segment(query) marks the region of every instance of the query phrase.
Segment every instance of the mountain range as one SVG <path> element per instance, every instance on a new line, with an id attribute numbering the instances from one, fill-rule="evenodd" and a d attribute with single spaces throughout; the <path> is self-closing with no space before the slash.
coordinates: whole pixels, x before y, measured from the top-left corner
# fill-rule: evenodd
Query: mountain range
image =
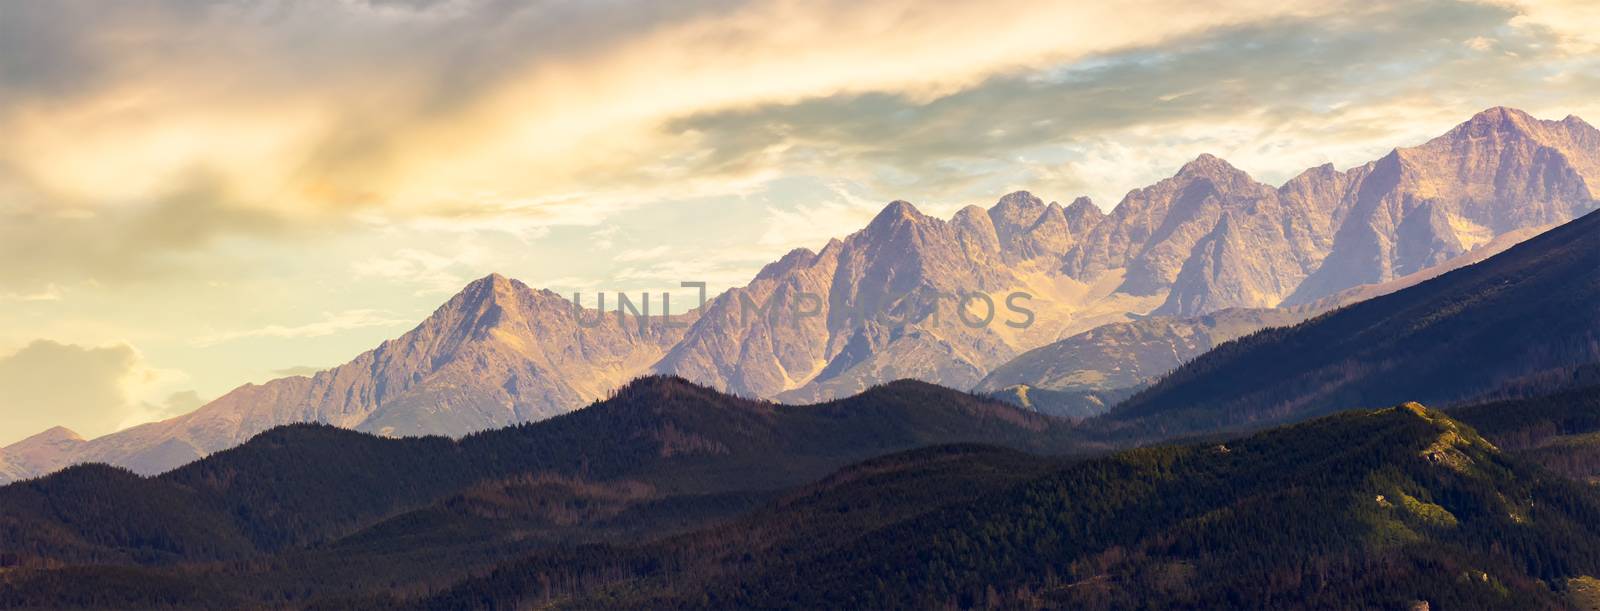
<path id="1" fill-rule="evenodd" d="M 576 412 L 463 436 L 393 438 L 321 424 L 280 425 L 240 445 L 152 478 L 107 465 L 82 465 L 0 488 L 0 608 L 638 608 L 1127 607 L 1553 608 L 1590 606 L 1600 586 L 1600 495 L 1590 483 L 1600 476 L 1600 341 L 1600 217 L 1597 210 L 1478 262 L 1290 326 L 1258 331 L 1219 345 L 1102 415 L 1075 422 L 912 379 L 879 385 L 848 398 L 799 407 L 737 397 L 673 376 L 642 377 Z M 1444 410 L 1408 401 L 1367 409 L 1391 396 L 1426 396 Z M 80 442 L 60 430 L 34 444 Z"/>
<path id="2" fill-rule="evenodd" d="M 78 462 L 107 462 L 152 475 L 230 447 L 276 425 L 310 421 L 387 435 L 460 434 L 559 415 L 601 398 L 634 376 L 651 373 L 674 375 L 742 396 L 806 403 L 847 396 L 888 381 L 907 377 L 964 389 L 1024 385 L 1050 389 L 1065 371 L 1139 386 L 1246 327 L 1196 335 L 1196 319 L 1237 308 L 1298 310 L 1262 316 L 1254 324 L 1278 324 L 1331 307 L 1350 295 L 1370 296 L 1385 286 L 1418 282 L 1511 238 L 1577 217 L 1596 206 L 1591 182 L 1600 181 L 1600 132 L 1575 117 L 1545 122 L 1513 109 L 1493 108 L 1428 142 L 1342 172 L 1329 165 L 1307 170 L 1277 188 L 1262 184 L 1217 157 L 1203 154 L 1169 178 L 1128 193 L 1108 215 L 1084 197 L 1064 206 L 1017 191 L 987 209 L 969 205 L 947 220 L 929 217 L 907 202 L 893 202 L 861 230 L 814 251 L 798 248 L 763 268 L 750 283 L 718 295 L 699 310 L 644 328 L 579 308 L 557 295 L 494 274 L 473 282 L 408 333 L 327 371 L 241 387 L 186 415 L 85 441 L 57 431 L 0 450 L 0 478 L 35 476 Z M 985 326 L 967 325 L 957 296 L 975 291 L 988 295 L 996 316 Z M 1083 348 L 1085 332 L 1096 338 L 1156 338 L 1153 344 Z M 1031 325 L 1014 329 L 1012 304 L 1032 313 Z M 1027 364 L 1043 355 L 1077 362 Z M 1102 363 L 1092 359 L 1117 351 L 1129 356 Z M 1031 297 L 1012 303 L 1016 291 Z"/>

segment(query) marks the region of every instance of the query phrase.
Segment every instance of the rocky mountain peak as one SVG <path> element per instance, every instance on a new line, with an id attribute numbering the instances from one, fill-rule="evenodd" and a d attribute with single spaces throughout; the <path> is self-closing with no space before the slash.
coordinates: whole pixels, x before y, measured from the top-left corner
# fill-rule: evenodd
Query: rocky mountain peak
<path id="1" fill-rule="evenodd" d="M 500 303 L 512 298 L 518 291 L 519 282 L 510 279 L 498 273 L 492 273 L 484 277 L 473 281 L 466 285 L 457 295 L 462 298 L 462 305 L 472 310 L 478 310 L 489 304 Z"/>
<path id="2" fill-rule="evenodd" d="M 974 218 L 979 215 L 987 215 L 989 212 L 980 206 L 974 205 L 968 205 L 959 210 L 952 217 L 953 222 L 959 219 L 969 219 Z"/>
<path id="3" fill-rule="evenodd" d="M 84 441 L 83 437 L 74 431 L 63 426 L 57 426 L 51 428 L 36 436 L 32 439 L 54 441 Z"/>
<path id="4" fill-rule="evenodd" d="M 959 231 L 986 233 L 992 236 L 996 233 L 996 228 L 988 210 L 976 205 L 968 205 L 959 210 L 951 217 L 950 224 Z"/>
<path id="5" fill-rule="evenodd" d="M 887 205 L 869 224 L 867 228 L 869 232 L 895 225 L 906 223 L 919 223 L 929 218 L 910 203 L 902 200 L 896 200 Z"/>
<path id="6" fill-rule="evenodd" d="M 1528 124 L 1538 121 L 1527 113 L 1519 109 L 1500 106 L 1496 106 L 1481 111 L 1473 116 L 1466 124 L 1475 124 Z"/>
<path id="7" fill-rule="evenodd" d="M 515 281 L 499 273 L 491 273 L 467 284 L 464 290 L 482 289 L 491 290 L 502 290 L 511 288 L 516 281 Z"/>
<path id="8" fill-rule="evenodd" d="M 803 247 L 793 249 L 778 260 L 763 266 L 754 279 L 758 280 L 777 278 L 814 261 L 819 256 L 809 249 Z"/>
<path id="9" fill-rule="evenodd" d="M 1241 176 L 1248 177 L 1245 173 L 1224 160 L 1209 153 L 1203 153 L 1180 168 L 1175 177 L 1179 178 L 1190 177 L 1224 178 L 1231 179 Z"/>
<path id="10" fill-rule="evenodd" d="M 45 431 L 29 437 L 5 448 L 9 450 L 48 445 L 70 444 L 84 441 L 84 438 L 74 431 L 63 426 L 56 426 Z"/>
<path id="11" fill-rule="evenodd" d="M 65 427 L 57 426 L 0 449 L 0 462 L 8 463 L 14 468 L 20 468 L 26 473 L 43 473 L 73 462 L 73 455 L 87 442 L 79 434 Z"/>
<path id="12" fill-rule="evenodd" d="M 1106 214 L 1088 197 L 1081 195 L 1064 208 L 1063 213 L 1076 232 L 1080 231 L 1104 218 Z"/>
<path id="13" fill-rule="evenodd" d="M 1047 209 L 1046 204 L 1039 198 L 1026 191 L 1017 191 L 1001 198 L 988 212 L 1002 243 L 1013 239 L 1015 235 L 1035 225 Z"/>
<path id="14" fill-rule="evenodd" d="M 1005 216 L 1022 215 L 1030 215 L 1037 216 L 1045 207 L 1045 203 L 1039 198 L 1027 191 L 1016 191 L 1000 198 L 995 205 L 990 209 L 991 215 Z"/>
<path id="15" fill-rule="evenodd" d="M 1448 141 L 1493 137 L 1498 138 L 1512 137 L 1529 139 L 1543 143 L 1550 140 L 1546 124 L 1522 111 L 1504 107 L 1494 107 L 1480 112 L 1467 121 L 1458 125 L 1441 139 Z M 1550 125 L 1562 125 L 1551 121 Z"/>
<path id="16" fill-rule="evenodd" d="M 1199 204 L 1212 197 L 1256 196 L 1271 188 L 1256 181 L 1245 172 L 1212 154 L 1202 154 L 1181 167 L 1174 175 L 1153 185 L 1131 192 L 1113 212 L 1113 216 L 1144 215 L 1154 210 L 1162 214 L 1169 210 L 1185 210 Z"/>
<path id="17" fill-rule="evenodd" d="M 824 258 L 837 253 L 844 245 L 843 241 L 837 238 L 830 238 L 829 240 L 819 252 L 818 255 L 819 258 Z"/>
<path id="18" fill-rule="evenodd" d="M 1559 121 L 1540 120 L 1517 108 L 1495 107 L 1480 112 L 1467 121 L 1457 126 L 1438 140 L 1451 142 L 1496 136 L 1500 138 L 1511 137 L 1523 138 L 1559 150 L 1581 169 L 1594 164 L 1589 163 L 1597 153 L 1593 149 L 1600 141 L 1600 132 L 1576 116 L 1570 115 Z"/>
<path id="19" fill-rule="evenodd" d="M 432 319 L 452 328 L 463 338 L 469 337 L 484 329 L 498 325 L 520 314 L 519 294 L 533 292 L 526 285 L 497 273 L 493 273 L 470 283 L 433 315 Z"/>

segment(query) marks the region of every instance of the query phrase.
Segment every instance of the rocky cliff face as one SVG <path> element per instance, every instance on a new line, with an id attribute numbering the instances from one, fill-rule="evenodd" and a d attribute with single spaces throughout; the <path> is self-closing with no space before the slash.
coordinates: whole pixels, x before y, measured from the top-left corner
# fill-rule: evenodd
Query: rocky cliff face
<path id="1" fill-rule="evenodd" d="M 1560 121 L 1541 121 L 1514 109 L 1492 108 L 1447 133 L 1418 147 L 1398 149 L 1381 159 L 1341 172 L 1329 165 L 1310 169 L 1278 188 L 1264 186 L 1216 157 L 1202 155 L 1170 178 L 1131 193 L 1064 258 L 1061 272 L 1083 281 L 1121 268 L 1126 275 L 1119 291 L 1137 295 L 1167 294 L 1158 314 L 1187 317 L 1231 307 L 1267 307 L 1308 303 L 1356 286 L 1382 282 L 1430 268 L 1512 231 L 1570 220 L 1595 206 L 1590 182 L 1600 179 L 1600 131 L 1572 116 Z"/>
<path id="2" fill-rule="evenodd" d="M 1061 272 L 1084 281 L 1119 268 L 1125 272 L 1119 291 L 1139 295 L 1166 295 L 1166 300 L 1156 312 L 1164 315 L 1191 316 L 1230 307 L 1273 307 L 1316 267 L 1332 240 L 1327 217 L 1300 200 L 1280 197 L 1278 190 L 1253 180 L 1248 175 L 1212 155 L 1201 155 L 1170 178 L 1130 193 L 1105 221 L 1065 257 Z"/>
<path id="3" fill-rule="evenodd" d="M 1044 205 L 1027 193 L 1009 195 L 988 212 L 971 206 L 949 222 L 926 216 L 909 203 L 895 202 L 884 209 L 866 228 L 840 241 L 832 241 L 818 254 L 801 249 L 763 270 L 749 286 L 728 292 L 712 302 L 684 339 L 653 369 L 748 396 L 777 397 L 796 402 L 830 399 L 860 391 L 874 384 L 901 378 L 915 378 L 958 386 L 975 382 L 986 370 L 1016 353 L 992 328 L 975 328 L 959 318 L 955 296 L 967 291 L 998 293 L 1023 284 L 1006 262 L 1027 260 L 1022 248 L 1035 249 L 1054 240 L 1071 239 L 1068 233 L 1043 233 L 1056 230 L 1039 218 L 1062 207 Z"/>
<path id="4" fill-rule="evenodd" d="M 1079 198 L 1066 208 L 1055 202 L 1047 203 L 1027 192 L 1017 192 L 1004 197 L 986 213 L 997 241 L 997 249 L 1006 262 L 1013 265 L 1026 261 L 1042 259 L 1053 261 L 1064 254 L 1104 217 L 1103 213 L 1087 198 Z M 974 214 L 980 211 L 974 207 Z"/>
<path id="5" fill-rule="evenodd" d="M 1308 177 L 1300 187 L 1313 208 L 1338 211 L 1341 222 L 1330 253 L 1313 274 L 1288 297 L 1287 303 L 1307 303 L 1358 285 L 1377 283 L 1430 268 L 1513 230 L 1568 221 L 1595 207 L 1590 181 L 1600 180 L 1600 131 L 1573 117 L 1560 121 L 1539 121 L 1516 109 L 1495 108 L 1482 112 L 1449 132 L 1418 147 L 1397 149 L 1383 158 L 1344 173 Z"/>

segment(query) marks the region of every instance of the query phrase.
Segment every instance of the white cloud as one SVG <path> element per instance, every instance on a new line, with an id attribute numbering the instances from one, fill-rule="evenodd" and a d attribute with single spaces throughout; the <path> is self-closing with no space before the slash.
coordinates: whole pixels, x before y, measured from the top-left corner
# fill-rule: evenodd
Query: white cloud
<path id="1" fill-rule="evenodd" d="M 0 293 L 0 302 L 10 301 L 21 302 L 59 301 L 63 298 L 64 292 L 61 287 L 53 283 L 49 283 L 41 289 L 33 292 L 16 292 Z"/>
<path id="2" fill-rule="evenodd" d="M 789 208 L 770 208 L 764 228 L 759 239 L 759 244 L 775 249 L 774 255 L 782 255 L 781 250 L 803 247 L 819 250 L 830 238 L 841 238 L 862 228 L 890 202 L 874 200 L 858 194 L 850 185 L 835 182 L 826 185 L 829 195 L 826 199 Z M 926 204 L 919 204 L 919 208 L 927 214 Z"/>
<path id="3" fill-rule="evenodd" d="M 1175 0 L 1137 0 L 1116 5 L 1029 0 L 929 4 L 910 0 L 864 3 L 756 1 L 741 4 L 695 3 L 633 11 L 625 4 L 460 2 L 422 12 L 361 4 L 242 2 L 208 8 L 175 0 L 139 3 L 139 9 L 64 1 L 6 8 L 15 31 L 0 37 L 0 57 L 48 57 L 53 61 L 16 66 L 12 112 L 0 112 L 1 154 L 23 183 L 61 203 L 94 207 L 150 199 L 201 168 L 243 202 L 305 219 L 351 210 L 380 208 L 379 217 L 407 221 L 426 218 L 479 230 L 529 231 L 554 222 L 582 222 L 650 200 L 702 178 L 721 191 L 761 170 L 738 163 L 719 170 L 700 166 L 693 134 L 667 133 L 661 126 L 686 114 L 855 93 L 897 92 L 924 98 L 974 85 L 992 75 L 1042 67 L 1090 54 L 1153 44 L 1212 28 L 1336 10 L 1323 2 L 1236 0 L 1199 5 Z M 783 154 L 780 145 L 763 150 L 770 157 Z"/>
<path id="4" fill-rule="evenodd" d="M 474 278 L 480 277 L 493 270 L 485 270 L 492 259 L 487 249 L 471 240 L 459 240 L 455 248 L 445 254 L 414 248 L 403 248 L 386 255 L 362 259 L 351 264 L 351 269 L 357 276 L 374 278 L 416 287 L 416 294 L 451 294 L 459 290 Z"/>
<path id="5" fill-rule="evenodd" d="M 668 246 L 658 246 L 654 247 L 629 249 L 619 252 L 611 258 L 615 261 L 626 263 L 651 261 L 661 259 L 665 257 L 671 253 L 673 249 Z"/>
<path id="6" fill-rule="evenodd" d="M 1576 54 L 1588 54 L 1600 49 L 1600 5 L 1590 0 L 1486 0 L 1487 3 L 1507 7 L 1520 13 L 1510 22 L 1513 26 L 1555 33 L 1555 43 L 1569 52 Z"/>
<path id="7" fill-rule="evenodd" d="M 369 309 L 356 309 L 333 313 L 323 313 L 323 320 L 297 325 L 271 325 L 261 328 L 213 333 L 196 339 L 191 343 L 201 348 L 246 338 L 272 338 L 291 339 L 321 337 L 360 328 L 400 326 L 417 322 L 394 317 L 390 314 L 382 311 Z"/>
<path id="8" fill-rule="evenodd" d="M 595 249 L 603 251 L 610 251 L 615 245 L 615 241 L 622 226 L 613 224 L 614 225 L 607 225 L 593 231 L 589 235 L 589 239 L 592 240 L 592 245 Z"/>
<path id="9" fill-rule="evenodd" d="M 152 408 L 145 398 L 155 396 L 185 378 L 180 372 L 158 369 L 147 364 L 140 353 L 126 344 L 90 348 L 38 339 L 10 355 L 0 356 L 0 390 L 5 391 L 0 403 L 0 445 L 8 444 L 55 426 L 65 426 L 89 438 L 112 432 L 123 426 L 149 420 L 153 416 L 170 410 Z M 199 407 L 192 401 L 181 401 L 186 397 L 176 397 L 181 404 L 175 407 Z"/>

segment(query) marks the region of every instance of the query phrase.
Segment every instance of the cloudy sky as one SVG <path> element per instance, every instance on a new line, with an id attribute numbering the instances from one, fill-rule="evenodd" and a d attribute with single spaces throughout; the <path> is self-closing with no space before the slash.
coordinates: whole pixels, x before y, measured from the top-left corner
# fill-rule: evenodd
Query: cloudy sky
<path id="1" fill-rule="evenodd" d="M 793 246 L 813 247 L 860 226 L 887 201 L 904 198 L 937 215 L 1023 188 L 1057 201 L 1089 194 L 1103 209 L 1203 152 L 1215 153 L 1269 183 L 1326 161 L 1349 167 L 1438 134 L 1485 107 L 1508 104 L 1547 118 L 1600 115 L 1600 9 L 1585 2 L 1129 1 L 548 0 L 14 0 L 0 4 L 0 430 L 1 444 L 61 423 L 90 436 L 185 411 L 238 385 L 333 366 L 409 328 L 469 280 L 495 271 L 561 292 L 665 289 L 691 279 L 727 289 Z"/>

